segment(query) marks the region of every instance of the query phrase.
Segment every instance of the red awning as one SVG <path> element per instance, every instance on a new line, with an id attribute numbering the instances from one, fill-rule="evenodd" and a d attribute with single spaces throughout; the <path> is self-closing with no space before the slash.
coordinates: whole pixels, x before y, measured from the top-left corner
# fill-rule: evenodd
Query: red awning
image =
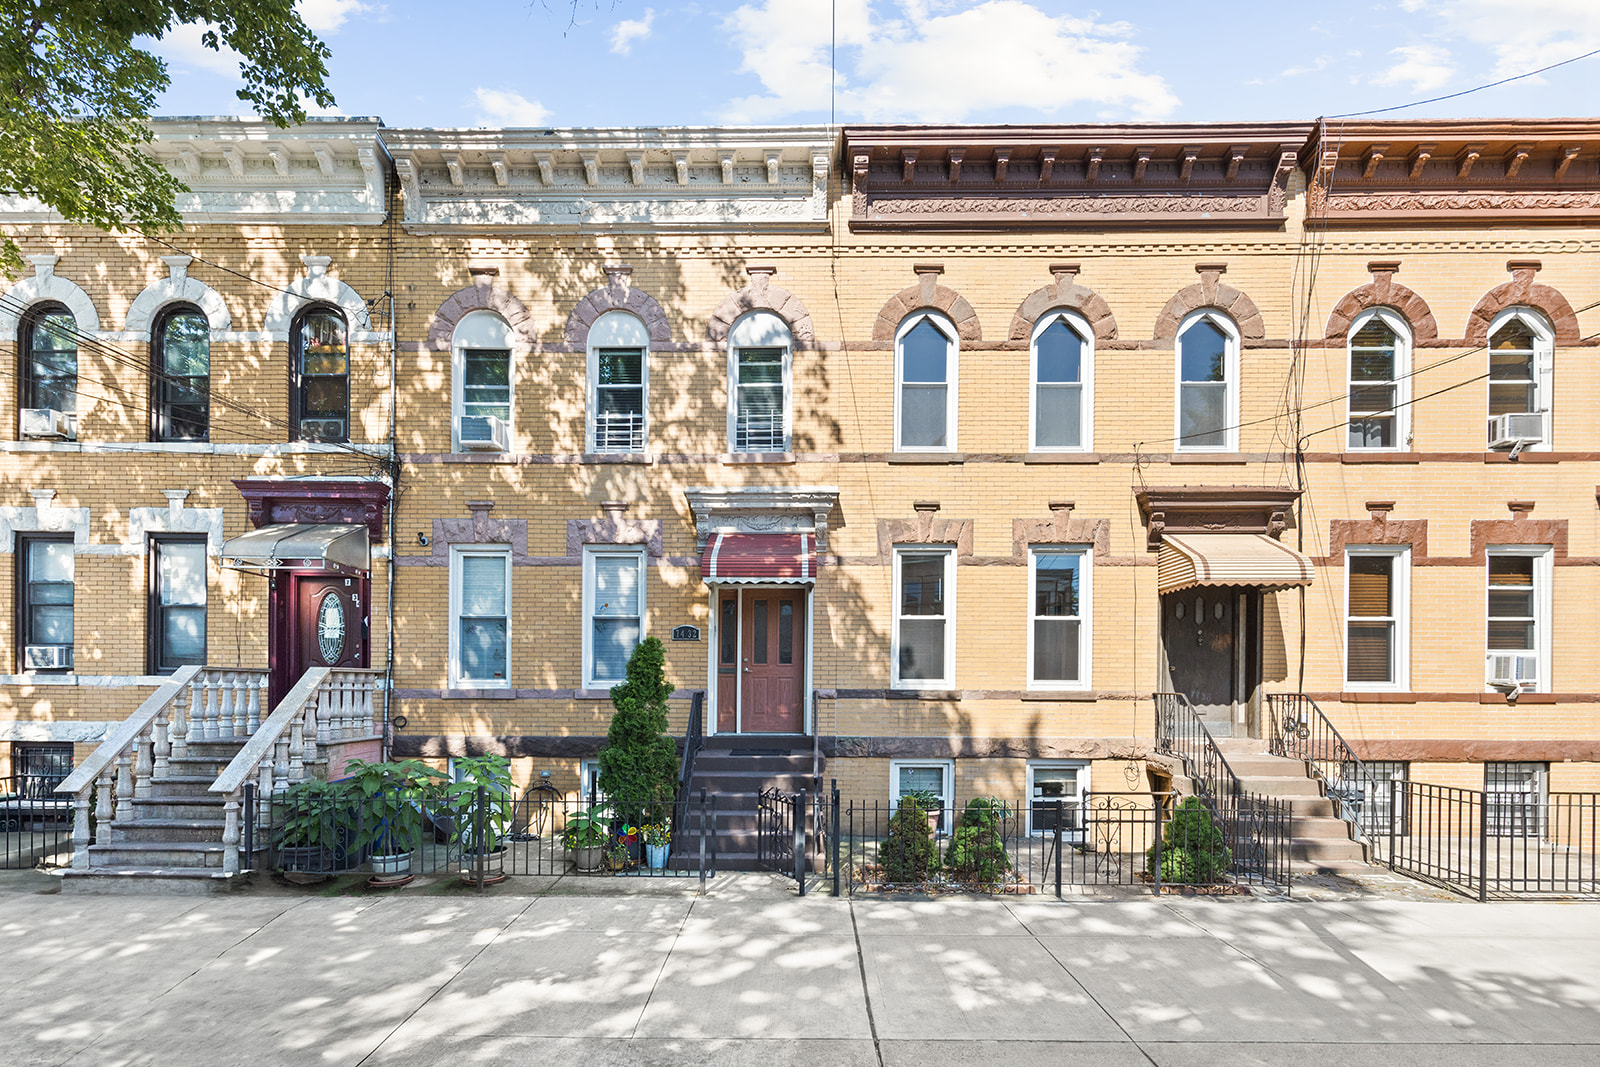
<path id="1" fill-rule="evenodd" d="M 816 566 L 813 535 L 807 533 L 762 534 L 718 533 L 710 538 L 701 560 L 702 579 L 708 584 L 809 584 L 815 582 Z"/>

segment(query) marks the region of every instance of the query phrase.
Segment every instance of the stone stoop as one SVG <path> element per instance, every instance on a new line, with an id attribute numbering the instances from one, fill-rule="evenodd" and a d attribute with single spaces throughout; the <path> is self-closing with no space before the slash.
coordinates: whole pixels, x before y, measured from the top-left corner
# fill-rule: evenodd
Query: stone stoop
<path id="1" fill-rule="evenodd" d="M 1337 816 L 1333 801 L 1324 794 L 1321 782 L 1310 774 L 1304 761 L 1268 754 L 1266 740 L 1243 738 L 1216 738 L 1217 746 L 1246 790 L 1290 802 L 1291 860 L 1295 866 L 1308 865 L 1317 873 L 1371 870 L 1366 846 L 1354 837 L 1352 824 Z"/>
<path id="2" fill-rule="evenodd" d="M 190 742 L 186 758 L 169 760 L 169 774 L 151 780 L 150 796 L 131 800 L 132 818 L 112 820 L 108 839 L 89 845 L 89 869 L 64 871 L 64 892 L 122 892 L 201 893 L 230 889 L 236 880 L 223 874 L 224 799 L 208 790 L 243 745 L 244 739 Z"/>
<path id="3" fill-rule="evenodd" d="M 696 812 L 701 788 L 716 796 L 717 866 L 723 870 L 756 870 L 758 796 L 761 791 L 774 788 L 789 792 L 815 789 L 812 778 L 813 742 L 809 736 L 745 735 L 708 738 L 696 757 L 690 797 Z M 691 815 L 691 826 L 698 816 Z"/>

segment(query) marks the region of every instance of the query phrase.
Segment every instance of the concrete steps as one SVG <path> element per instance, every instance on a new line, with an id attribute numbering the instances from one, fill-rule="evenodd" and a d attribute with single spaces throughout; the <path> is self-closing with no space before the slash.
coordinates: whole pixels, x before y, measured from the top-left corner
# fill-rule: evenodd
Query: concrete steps
<path id="1" fill-rule="evenodd" d="M 755 870 L 758 853 L 758 797 L 762 791 L 776 788 L 786 792 L 812 791 L 813 741 L 809 736 L 747 735 L 711 738 L 696 757 L 690 796 L 698 798 L 701 788 L 716 796 L 716 819 L 718 868 L 728 870 Z"/>
<path id="2" fill-rule="evenodd" d="M 1289 803 L 1290 858 L 1295 867 L 1311 866 L 1318 874 L 1368 868 L 1366 846 L 1354 838 L 1352 824 L 1338 817 L 1333 802 L 1323 793 L 1320 781 L 1312 776 L 1305 762 L 1269 754 L 1265 740 L 1216 737 L 1217 746 L 1245 790 L 1283 800 Z"/>

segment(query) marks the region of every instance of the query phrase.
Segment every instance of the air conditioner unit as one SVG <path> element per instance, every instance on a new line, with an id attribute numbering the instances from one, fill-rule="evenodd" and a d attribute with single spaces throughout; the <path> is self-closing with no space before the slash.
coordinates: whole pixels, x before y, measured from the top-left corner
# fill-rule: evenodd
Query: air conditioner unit
<path id="1" fill-rule="evenodd" d="M 1537 685 L 1538 657 L 1536 652 L 1492 652 L 1487 655 L 1487 680 L 1490 687 L 1520 690 L 1531 689 Z"/>
<path id="2" fill-rule="evenodd" d="M 1527 413 L 1508 413 L 1490 417 L 1488 425 L 1489 448 L 1498 448 L 1522 446 L 1541 443 L 1544 439 L 1544 414 L 1540 412 Z"/>
<path id="3" fill-rule="evenodd" d="M 76 440 L 76 419 L 73 413 L 46 408 L 26 408 L 20 410 L 19 427 L 21 436 L 25 438 Z"/>
<path id="4" fill-rule="evenodd" d="M 464 450 L 509 452 L 509 433 L 507 423 L 498 417 L 490 416 L 462 416 L 459 421 L 458 434 L 460 445 Z"/>
<path id="5" fill-rule="evenodd" d="M 26 670 L 44 670 L 71 669 L 73 665 L 73 647 L 69 645 L 27 645 L 24 650 L 24 665 Z"/>
<path id="6" fill-rule="evenodd" d="M 341 419 L 300 419 L 300 436 L 303 441 L 343 441 L 346 436 L 345 420 Z"/>

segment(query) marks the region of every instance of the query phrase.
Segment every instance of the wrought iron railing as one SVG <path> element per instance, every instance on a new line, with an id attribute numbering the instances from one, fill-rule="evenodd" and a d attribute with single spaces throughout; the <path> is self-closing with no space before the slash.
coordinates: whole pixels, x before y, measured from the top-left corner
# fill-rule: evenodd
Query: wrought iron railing
<path id="1" fill-rule="evenodd" d="M 0 869 L 29 869 L 39 865 L 63 865 L 71 862 L 73 851 L 73 804 L 71 796 L 56 793 L 55 788 L 65 776 L 57 773 L 35 774 L 23 773 L 0 779 Z"/>
<path id="2" fill-rule="evenodd" d="M 772 412 L 738 412 L 735 424 L 735 452 L 783 452 L 785 445 L 784 418 L 782 411 Z"/>
<path id="3" fill-rule="evenodd" d="M 637 452 L 644 450 L 644 415 L 640 413 L 612 412 L 600 412 L 595 415 L 594 440 L 594 451 L 598 453 Z"/>
<path id="4" fill-rule="evenodd" d="M 1213 803 L 1223 795 L 1235 795 L 1241 791 L 1240 782 L 1188 698 L 1182 693 L 1158 692 L 1152 696 L 1155 706 L 1157 751 L 1179 759 L 1202 797 Z"/>
<path id="5" fill-rule="evenodd" d="M 1382 786 L 1311 697 L 1301 694 L 1267 694 L 1271 731 L 1269 750 L 1272 754 L 1302 761 L 1322 784 L 1325 794 L 1334 801 L 1338 815 L 1352 824 L 1364 838 L 1385 828 L 1376 824 L 1384 818 L 1382 802 L 1374 802 L 1373 790 Z"/>

